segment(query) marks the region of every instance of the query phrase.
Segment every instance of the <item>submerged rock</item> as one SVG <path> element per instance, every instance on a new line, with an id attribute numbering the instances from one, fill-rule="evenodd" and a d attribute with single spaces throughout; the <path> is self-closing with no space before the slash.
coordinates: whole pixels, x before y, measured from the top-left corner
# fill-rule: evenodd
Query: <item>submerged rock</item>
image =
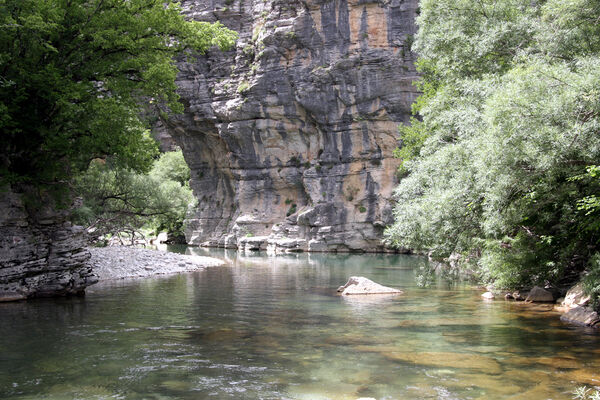
<path id="1" fill-rule="evenodd" d="M 503 371 L 499 362 L 493 358 L 481 355 L 477 355 L 465 353 L 443 352 L 426 352 L 400 351 L 400 348 L 390 347 L 368 346 L 355 346 L 354 349 L 360 352 L 370 352 L 379 353 L 388 360 L 411 364 L 420 365 L 437 368 L 446 368 L 469 369 L 478 370 L 483 373 L 490 374 L 498 374 Z"/>
<path id="2" fill-rule="evenodd" d="M 404 293 L 401 290 L 383 286 L 372 281 L 367 278 L 363 277 L 350 277 L 348 281 L 345 285 L 338 288 L 337 291 L 344 295 L 356 295 L 379 294 L 400 294 Z"/>
<path id="3" fill-rule="evenodd" d="M 531 289 L 531 290 L 525 300 L 529 302 L 553 302 L 554 300 L 552 293 L 540 287 L 536 286 Z"/>

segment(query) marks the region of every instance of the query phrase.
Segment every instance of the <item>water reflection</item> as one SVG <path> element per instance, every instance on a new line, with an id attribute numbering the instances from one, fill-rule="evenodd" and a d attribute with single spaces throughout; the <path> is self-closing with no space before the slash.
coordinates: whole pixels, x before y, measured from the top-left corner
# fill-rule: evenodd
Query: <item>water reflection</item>
<path id="1" fill-rule="evenodd" d="M 481 301 L 479 292 L 459 283 L 449 284 L 436 279 L 429 288 L 418 287 L 415 278 L 426 260 L 400 255 L 350 255 L 296 254 L 272 257 L 257 253 L 244 254 L 229 250 L 179 249 L 190 254 L 218 256 L 230 264 L 184 275 L 107 283 L 91 288 L 86 298 L 43 300 L 24 303 L 0 304 L 0 399 L 113 399 L 228 399 L 355 399 L 363 396 L 384 399 L 571 398 L 571 390 L 580 384 L 599 385 L 600 340 L 598 333 L 562 324 L 553 312 L 523 304 Z M 402 296 L 341 297 L 334 291 L 352 275 L 361 275 L 387 286 L 399 287 L 405 292 Z"/>

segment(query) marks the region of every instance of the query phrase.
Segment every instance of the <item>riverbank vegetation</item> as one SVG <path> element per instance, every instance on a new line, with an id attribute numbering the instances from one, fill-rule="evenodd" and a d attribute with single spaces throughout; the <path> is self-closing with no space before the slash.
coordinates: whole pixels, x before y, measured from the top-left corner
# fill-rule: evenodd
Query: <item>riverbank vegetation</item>
<path id="1" fill-rule="evenodd" d="M 144 173 L 121 167 L 111 159 L 99 159 L 92 161 L 88 169 L 74 180 L 74 194 L 79 197 L 81 203 L 74 213 L 74 222 L 85 227 L 95 241 L 103 242 L 110 236 L 124 234 L 133 243 L 136 238 L 145 239 L 147 235 L 155 236 L 161 232 L 167 232 L 172 240 L 183 240 L 183 222 L 189 205 L 193 204 L 194 198 L 189 185 L 190 171 L 183 157 L 181 150 L 162 154 L 159 158 L 154 161 L 149 172 Z"/>
<path id="2" fill-rule="evenodd" d="M 583 386 L 582 387 L 578 387 L 574 392 L 573 400 L 600 400 L 600 391 L 591 389 L 587 387 Z"/>
<path id="3" fill-rule="evenodd" d="M 396 191 L 395 223 L 386 232 L 387 242 L 398 247 L 430 252 L 439 259 L 460 253 L 464 268 L 474 269 L 482 280 L 505 288 L 572 282 L 582 276 L 587 289 L 597 300 L 600 295 L 600 71 L 600 3 L 593 0 L 550 0 L 539 2 L 523 0 L 474 1 L 470 0 L 422 0 L 418 19 L 419 31 L 412 49 L 419 55 L 418 67 L 423 77 L 419 84 L 423 94 L 414 106 L 415 117 L 411 126 L 401 128 L 403 145 L 397 155 L 402 158 L 401 181 Z"/>

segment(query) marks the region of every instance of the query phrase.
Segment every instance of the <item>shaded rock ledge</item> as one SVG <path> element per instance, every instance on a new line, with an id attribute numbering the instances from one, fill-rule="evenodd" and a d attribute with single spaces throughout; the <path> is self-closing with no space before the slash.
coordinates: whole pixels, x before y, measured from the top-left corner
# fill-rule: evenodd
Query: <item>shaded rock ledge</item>
<path id="1" fill-rule="evenodd" d="M 89 262 L 94 272 L 101 281 L 108 280 L 148 277 L 152 276 L 190 272 L 210 267 L 221 266 L 224 262 L 215 258 L 200 256 L 183 255 L 174 253 L 170 253 L 154 250 L 130 247 L 116 246 L 101 248 L 90 248 L 91 258 Z"/>
<path id="2" fill-rule="evenodd" d="M 398 294 L 403 294 L 401 290 L 380 285 L 364 277 L 350 277 L 348 281 L 344 286 L 340 286 L 336 291 L 341 292 L 342 296 L 348 295 L 365 295 Z"/>

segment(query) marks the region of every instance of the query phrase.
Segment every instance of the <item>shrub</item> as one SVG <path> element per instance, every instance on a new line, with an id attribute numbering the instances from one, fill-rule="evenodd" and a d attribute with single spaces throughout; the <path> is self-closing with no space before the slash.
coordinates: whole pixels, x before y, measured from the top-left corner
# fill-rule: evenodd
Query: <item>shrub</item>
<path id="1" fill-rule="evenodd" d="M 600 158 L 600 104 L 597 100 L 600 81 L 600 26 L 585 16 L 600 14 L 600 2 L 589 0 L 532 2 L 505 0 L 482 2 L 467 0 L 422 0 L 419 28 L 413 48 L 419 56 L 418 67 L 423 79 L 418 86 L 422 94 L 413 107 L 415 114 L 411 126 L 401 128 L 402 147 L 395 153 L 402 160 L 394 210 L 395 222 L 386 232 L 387 244 L 419 251 L 431 251 L 433 256 L 446 257 L 453 253 L 482 255 L 478 263 L 482 277 L 501 286 L 526 286 L 543 282 L 557 283 L 575 276 L 587 269 L 587 288 L 591 294 L 598 291 L 595 255 L 600 241 L 600 170 L 597 165 Z"/>
<path id="2" fill-rule="evenodd" d="M 600 400 L 600 391 L 596 390 L 593 390 L 589 388 L 582 386 L 583 387 L 578 387 L 573 393 L 573 400 Z"/>
<path id="3" fill-rule="evenodd" d="M 237 93 L 241 94 L 246 92 L 250 87 L 250 85 L 248 81 L 243 81 L 238 85 L 237 89 Z"/>
<path id="4" fill-rule="evenodd" d="M 143 230 L 157 232 L 166 231 L 175 236 L 183 236 L 183 223 L 188 207 L 194 200 L 188 181 L 190 172 L 180 151 L 172 153 L 164 153 L 154 164 L 148 174 L 139 173 L 112 163 L 111 160 L 93 160 L 88 169 L 75 179 L 75 192 L 82 200 L 82 204 L 73 214 L 74 222 L 86 226 L 96 238 L 109 234 L 116 234 L 123 231 L 134 233 Z"/>
<path id="5" fill-rule="evenodd" d="M 591 301 L 593 308 L 600 312 L 600 253 L 596 253 L 591 259 L 588 265 L 588 270 L 587 274 L 583 277 L 583 283 L 584 291 L 591 296 Z"/>

